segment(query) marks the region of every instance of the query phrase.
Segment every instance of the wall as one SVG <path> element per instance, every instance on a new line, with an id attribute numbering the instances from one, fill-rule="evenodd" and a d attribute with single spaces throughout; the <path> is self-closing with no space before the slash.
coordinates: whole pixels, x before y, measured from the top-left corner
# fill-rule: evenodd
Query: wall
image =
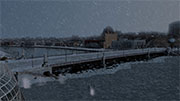
<path id="1" fill-rule="evenodd" d="M 110 47 L 112 43 L 112 41 L 117 41 L 118 37 L 117 33 L 106 33 L 105 36 L 104 48 L 110 48 Z"/>

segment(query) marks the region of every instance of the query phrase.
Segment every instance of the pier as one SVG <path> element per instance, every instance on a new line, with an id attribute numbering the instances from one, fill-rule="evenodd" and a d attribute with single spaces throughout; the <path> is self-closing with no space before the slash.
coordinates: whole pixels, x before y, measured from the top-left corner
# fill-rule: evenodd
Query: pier
<path id="1" fill-rule="evenodd" d="M 76 54 L 61 56 L 55 56 L 49 57 L 45 56 L 44 58 L 24 59 L 20 60 L 9 60 L 5 62 L 1 62 L 8 66 L 13 72 L 26 72 L 41 73 L 41 74 L 47 71 L 49 71 L 52 73 L 56 74 L 60 72 L 60 70 L 65 69 L 78 70 L 82 69 L 86 69 L 85 67 L 91 67 L 92 66 L 87 66 L 93 64 L 95 67 L 95 64 L 100 65 L 103 67 L 107 65 L 107 66 L 112 64 L 115 62 L 122 61 L 126 62 L 131 61 L 135 61 L 139 59 L 145 59 L 149 58 L 153 56 L 161 56 L 165 55 L 166 49 L 167 48 L 147 48 L 145 49 L 140 49 L 126 50 L 99 52 L 86 53 L 80 54 Z M 86 66 L 84 67 L 83 67 L 83 65 Z"/>

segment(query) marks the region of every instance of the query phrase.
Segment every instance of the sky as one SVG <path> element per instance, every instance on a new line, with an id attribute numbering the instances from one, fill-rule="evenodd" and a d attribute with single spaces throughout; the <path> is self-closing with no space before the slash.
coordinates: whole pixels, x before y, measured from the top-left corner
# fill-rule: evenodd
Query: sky
<path id="1" fill-rule="evenodd" d="M 168 32 L 168 25 L 172 22 L 180 20 L 180 0 L 0 0 L 0 38 L 7 38 L 30 37 L 69 37 L 75 35 L 81 36 L 85 36 L 100 35 L 106 26 L 111 26 L 114 30 L 118 30 L 122 32 L 134 32 L 149 31 Z"/>

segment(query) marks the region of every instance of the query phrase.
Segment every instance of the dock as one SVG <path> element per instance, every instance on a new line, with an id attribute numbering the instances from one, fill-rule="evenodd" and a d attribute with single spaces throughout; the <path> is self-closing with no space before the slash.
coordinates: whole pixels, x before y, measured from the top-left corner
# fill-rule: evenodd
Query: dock
<path id="1" fill-rule="evenodd" d="M 0 62 L 6 65 L 14 72 L 34 72 L 41 73 L 41 74 L 46 71 L 56 72 L 54 71 L 56 70 L 67 67 L 69 68 L 73 68 L 78 70 L 78 66 L 77 65 L 100 62 L 103 64 L 108 65 L 108 61 L 112 61 L 116 59 L 127 59 L 135 58 L 135 59 L 139 57 L 146 57 L 150 56 L 154 54 L 156 55 L 159 54 L 163 54 L 166 52 L 166 48 L 147 48 L 143 49 L 139 49 L 125 50 L 113 51 L 95 52 L 90 53 L 76 54 L 61 56 L 56 56 L 40 58 L 29 59 L 15 60 L 9 60 L 5 62 Z M 128 58 L 129 57 L 131 58 Z"/>

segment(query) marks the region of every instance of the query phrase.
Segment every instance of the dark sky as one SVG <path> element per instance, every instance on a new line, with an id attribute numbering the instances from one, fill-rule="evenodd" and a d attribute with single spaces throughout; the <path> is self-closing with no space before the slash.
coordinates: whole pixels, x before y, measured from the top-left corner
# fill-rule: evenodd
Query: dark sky
<path id="1" fill-rule="evenodd" d="M 1 29 L 0 33 L 0 37 L 4 38 L 7 37 L 27 37 L 25 36 L 34 37 L 66 37 L 74 35 L 84 36 L 95 35 L 99 35 L 106 26 L 112 26 L 115 30 L 119 30 L 123 32 L 132 32 L 149 31 L 153 31 L 168 32 L 168 24 L 172 22 L 180 19 L 180 1 L 176 0 L 142 0 L 97 0 L 43 0 L 35 0 L 31 1 L 31 0 L 1 0 L 0 11 L 0 29 Z"/>

